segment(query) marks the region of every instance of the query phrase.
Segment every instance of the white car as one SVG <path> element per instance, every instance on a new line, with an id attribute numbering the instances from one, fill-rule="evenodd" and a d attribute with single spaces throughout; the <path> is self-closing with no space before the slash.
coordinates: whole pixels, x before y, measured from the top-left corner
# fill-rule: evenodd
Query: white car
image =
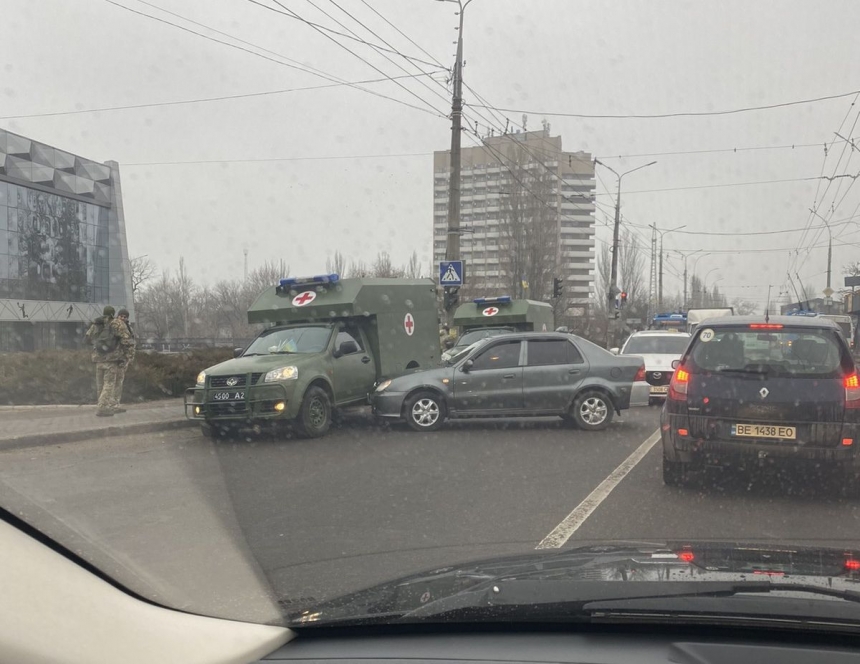
<path id="1" fill-rule="evenodd" d="M 673 360 L 680 359 L 690 340 L 691 335 L 684 332 L 664 330 L 650 330 L 633 333 L 625 342 L 621 349 L 612 349 L 613 352 L 625 355 L 636 355 L 644 357 L 647 381 L 650 386 L 649 393 L 649 404 L 662 403 L 667 396 L 669 383 L 674 372 L 672 365 Z"/>

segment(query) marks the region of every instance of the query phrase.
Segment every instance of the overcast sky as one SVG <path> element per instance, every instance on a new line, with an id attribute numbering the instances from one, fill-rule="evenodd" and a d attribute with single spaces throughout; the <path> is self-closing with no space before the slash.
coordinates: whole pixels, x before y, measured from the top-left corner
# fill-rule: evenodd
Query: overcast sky
<path id="1" fill-rule="evenodd" d="M 415 248 L 426 267 L 431 256 L 432 151 L 448 148 L 450 99 L 438 61 L 450 68 L 453 61 L 457 5 L 421 0 L 278 0 L 301 18 L 345 32 L 327 13 L 364 38 L 425 62 L 389 56 L 409 74 L 436 72 L 433 77 L 379 82 L 361 86 L 401 103 L 346 86 L 298 90 L 331 82 L 296 68 L 315 68 L 330 77 L 353 82 L 405 74 L 368 46 L 331 35 L 367 63 L 302 21 L 286 15 L 275 1 L 237 0 L 0 0 L 3 34 L 0 44 L 0 127 L 97 160 L 116 159 L 121 165 L 130 255 L 147 255 L 162 268 L 174 268 L 182 255 L 198 283 L 241 275 L 245 246 L 252 265 L 283 257 L 296 273 L 319 273 L 334 250 L 369 262 L 381 248 L 402 264 Z M 571 118 L 551 114 L 632 115 L 719 111 L 838 95 L 858 90 L 860 2 L 799 0 L 695 2 L 644 0 L 601 3 L 572 0 L 474 0 L 465 13 L 465 82 L 491 104 L 508 112 L 467 107 L 466 116 L 486 133 L 489 120 L 505 116 L 518 126 L 526 109 L 531 130 L 547 119 L 567 150 L 587 150 L 620 172 L 657 159 L 659 164 L 625 178 L 621 204 L 626 224 L 648 241 L 650 224 L 697 233 L 784 231 L 777 234 L 730 236 L 673 233 L 665 237 L 665 250 L 717 251 L 688 261 L 728 293 L 763 303 L 770 283 L 776 299 L 789 269 L 819 293 L 825 284 L 827 232 L 808 209 L 813 206 L 834 225 L 834 287 L 842 282 L 842 265 L 859 257 L 860 224 L 843 222 L 859 212 L 860 190 L 853 179 L 800 180 L 860 172 L 860 156 L 834 135 L 860 137 L 856 96 L 736 114 L 654 119 Z M 598 166 L 598 240 L 608 240 L 616 177 Z M 683 260 L 675 254 L 666 264 L 665 291 L 680 291 Z M 186 104 L 148 105 L 285 90 L 295 91 Z M 697 188 L 776 180 L 791 182 Z M 234 48 L 193 34 L 189 30 L 238 46 Z M 417 43 L 426 53 L 400 35 L 383 17 Z M 724 151 L 653 156 L 659 152 Z M 480 103 L 473 92 L 466 91 L 466 104 Z M 137 109 L 90 111 L 136 105 Z M 823 145 L 835 140 L 825 159 Z"/>

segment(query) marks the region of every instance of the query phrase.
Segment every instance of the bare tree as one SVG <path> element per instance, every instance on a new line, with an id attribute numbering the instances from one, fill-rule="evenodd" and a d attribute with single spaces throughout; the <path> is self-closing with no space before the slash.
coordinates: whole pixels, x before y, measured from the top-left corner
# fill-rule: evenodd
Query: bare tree
<path id="1" fill-rule="evenodd" d="M 557 273 L 558 257 L 558 209 L 553 191 L 553 177 L 548 167 L 544 168 L 534 162 L 534 154 L 529 161 L 523 146 L 513 138 L 510 144 L 506 146 L 508 174 L 503 185 L 499 231 L 499 257 L 503 283 L 515 297 L 526 297 L 537 300 L 549 299 L 552 289 L 552 278 Z"/>
<path id="2" fill-rule="evenodd" d="M 417 279 L 421 278 L 422 265 L 418 258 L 417 252 L 413 250 L 413 252 L 404 270 L 405 276 L 410 279 Z"/>
<path id="3" fill-rule="evenodd" d="M 733 307 L 735 315 L 740 315 L 742 316 L 755 314 L 759 307 L 753 302 L 738 297 L 733 300 L 731 306 Z"/>
<path id="4" fill-rule="evenodd" d="M 627 307 L 638 312 L 641 308 L 647 311 L 648 305 L 648 294 L 645 282 L 645 266 L 646 262 L 645 253 L 640 245 L 638 237 L 627 229 L 625 229 L 620 240 L 618 267 L 622 290 L 627 293 Z"/>
<path id="5" fill-rule="evenodd" d="M 346 260 L 343 254 L 339 251 L 335 251 L 334 256 L 326 260 L 326 271 L 329 273 L 334 273 L 344 277 L 346 273 Z"/>
<path id="6" fill-rule="evenodd" d="M 132 282 L 132 292 L 134 296 L 143 284 L 155 277 L 157 271 L 154 263 L 147 256 L 141 256 L 130 259 Z"/>

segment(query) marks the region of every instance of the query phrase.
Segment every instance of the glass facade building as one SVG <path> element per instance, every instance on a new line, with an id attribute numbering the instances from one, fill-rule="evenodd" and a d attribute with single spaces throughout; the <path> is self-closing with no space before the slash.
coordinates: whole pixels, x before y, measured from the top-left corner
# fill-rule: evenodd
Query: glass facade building
<path id="1" fill-rule="evenodd" d="M 101 164 L 0 129 L 0 352 L 79 347 L 86 327 L 107 303 L 133 311 L 130 272 L 121 199 L 118 166 L 114 161 Z"/>

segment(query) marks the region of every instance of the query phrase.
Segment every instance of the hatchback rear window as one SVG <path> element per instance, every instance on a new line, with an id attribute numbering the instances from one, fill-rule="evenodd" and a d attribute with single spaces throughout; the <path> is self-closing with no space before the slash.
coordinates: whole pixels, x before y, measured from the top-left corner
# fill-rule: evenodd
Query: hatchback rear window
<path id="1" fill-rule="evenodd" d="M 841 376 L 845 368 L 850 368 L 850 361 L 845 357 L 836 330 L 798 328 L 766 329 L 726 328 L 707 328 L 698 332 L 685 366 L 694 372 L 748 373 L 815 378 L 827 378 Z"/>

